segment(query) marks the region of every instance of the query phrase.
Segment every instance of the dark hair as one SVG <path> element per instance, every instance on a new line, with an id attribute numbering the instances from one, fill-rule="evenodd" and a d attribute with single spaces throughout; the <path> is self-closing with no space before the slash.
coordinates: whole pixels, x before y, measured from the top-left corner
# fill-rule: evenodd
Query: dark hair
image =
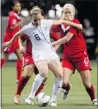
<path id="1" fill-rule="evenodd" d="M 12 7 L 14 7 L 17 3 L 21 3 L 20 2 L 19 0 L 13 0 L 12 3 Z"/>
<path id="2" fill-rule="evenodd" d="M 43 10 L 41 8 L 41 13 L 44 17 L 45 15 L 45 14 Z"/>

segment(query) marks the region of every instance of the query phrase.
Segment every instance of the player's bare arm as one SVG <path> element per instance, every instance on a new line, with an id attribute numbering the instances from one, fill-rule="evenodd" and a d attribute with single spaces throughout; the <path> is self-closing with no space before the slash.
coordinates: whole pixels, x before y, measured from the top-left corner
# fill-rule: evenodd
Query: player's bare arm
<path id="1" fill-rule="evenodd" d="M 19 45 L 20 51 L 21 53 L 25 53 L 26 51 L 25 46 L 24 48 L 23 43 L 20 37 L 19 39 L 18 42 L 19 40 Z"/>
<path id="2" fill-rule="evenodd" d="M 55 51 L 57 51 L 59 49 L 60 45 L 55 45 L 57 46 L 54 46 Z"/>
<path id="3" fill-rule="evenodd" d="M 16 33 L 12 38 L 11 40 L 5 43 L 4 42 L 2 46 L 3 48 L 8 47 L 18 38 L 22 35 L 24 34 L 22 30 L 22 29 Z"/>
<path id="4" fill-rule="evenodd" d="M 80 30 L 84 29 L 83 28 L 82 24 L 77 24 L 70 21 L 64 20 L 60 19 L 62 20 L 53 20 L 53 25 L 61 24 L 65 24 L 71 26 L 72 26 Z"/>
<path id="5" fill-rule="evenodd" d="M 69 42 L 70 40 L 73 36 L 73 34 L 69 32 L 68 32 L 66 36 L 67 37 L 64 37 L 60 39 L 59 40 L 52 43 L 52 46 L 55 47 L 57 45 L 59 45 Z"/>

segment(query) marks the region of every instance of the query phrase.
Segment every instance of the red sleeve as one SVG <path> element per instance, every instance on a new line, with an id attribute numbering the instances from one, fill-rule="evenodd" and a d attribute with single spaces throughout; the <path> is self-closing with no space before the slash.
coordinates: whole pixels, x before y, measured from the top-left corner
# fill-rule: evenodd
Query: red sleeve
<path id="1" fill-rule="evenodd" d="M 59 40 L 60 39 L 57 33 L 55 32 L 58 32 L 58 28 L 59 30 L 58 25 L 53 25 L 55 26 L 52 26 L 50 33 L 51 38 L 55 40 Z"/>
<path id="2" fill-rule="evenodd" d="M 55 40 L 59 40 L 60 39 L 57 33 L 53 31 L 52 31 L 50 35 L 52 39 L 53 38 Z"/>
<path id="3" fill-rule="evenodd" d="M 78 29 L 74 27 L 71 27 L 68 32 L 69 32 L 75 35 L 77 34 Z M 73 22 L 77 24 L 81 24 L 80 23 L 78 19 L 74 19 Z"/>
<path id="4" fill-rule="evenodd" d="M 59 30 L 59 25 L 53 25 L 51 29 L 53 31 L 58 32 Z"/>
<path id="5" fill-rule="evenodd" d="M 9 23 L 10 27 L 15 26 L 13 25 L 17 24 L 17 20 L 13 13 L 10 13 L 9 16 Z"/>
<path id="6" fill-rule="evenodd" d="M 24 41 L 29 39 L 29 37 L 28 36 L 24 34 L 24 35 L 21 36 L 21 40 L 23 40 Z"/>

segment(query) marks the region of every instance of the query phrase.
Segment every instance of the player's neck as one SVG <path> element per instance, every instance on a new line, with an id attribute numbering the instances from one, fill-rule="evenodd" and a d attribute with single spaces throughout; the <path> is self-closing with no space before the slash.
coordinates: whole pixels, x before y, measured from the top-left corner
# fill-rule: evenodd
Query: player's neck
<path id="1" fill-rule="evenodd" d="M 15 12 L 16 14 L 20 13 L 15 10 L 12 11 Z"/>
<path id="2" fill-rule="evenodd" d="M 40 26 L 41 21 L 40 23 L 39 21 L 39 24 L 32 22 L 32 26 L 33 25 L 37 27 Z"/>

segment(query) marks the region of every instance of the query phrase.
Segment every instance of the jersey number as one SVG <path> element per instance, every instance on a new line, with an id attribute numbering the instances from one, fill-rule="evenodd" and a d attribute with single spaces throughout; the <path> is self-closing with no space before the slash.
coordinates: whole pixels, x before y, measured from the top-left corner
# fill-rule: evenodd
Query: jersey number
<path id="1" fill-rule="evenodd" d="M 37 40 L 41 40 L 38 34 L 34 34 L 34 36 L 36 39 Z"/>

